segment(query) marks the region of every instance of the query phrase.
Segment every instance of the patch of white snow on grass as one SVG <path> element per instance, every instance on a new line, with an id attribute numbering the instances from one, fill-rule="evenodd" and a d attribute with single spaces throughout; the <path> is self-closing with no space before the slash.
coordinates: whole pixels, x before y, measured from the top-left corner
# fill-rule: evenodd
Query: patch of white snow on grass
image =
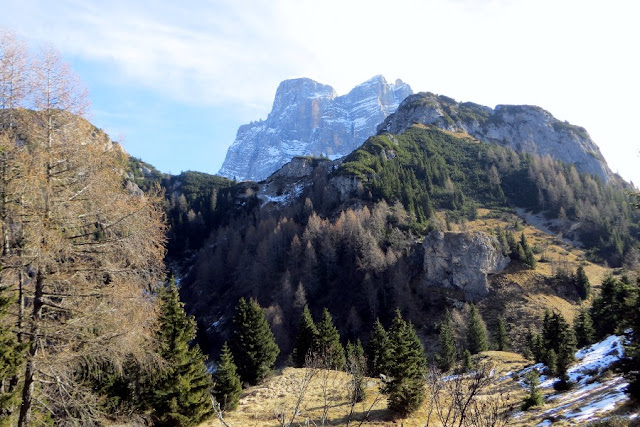
<path id="1" fill-rule="evenodd" d="M 564 414 L 565 418 L 577 421 L 586 421 L 591 419 L 600 413 L 612 411 L 621 403 L 629 399 L 628 398 L 624 391 L 628 385 L 628 383 L 624 381 L 617 381 L 619 383 L 607 392 L 588 402 L 588 404 L 581 407 L 577 410 Z M 617 378 L 611 381 L 619 380 Z"/>

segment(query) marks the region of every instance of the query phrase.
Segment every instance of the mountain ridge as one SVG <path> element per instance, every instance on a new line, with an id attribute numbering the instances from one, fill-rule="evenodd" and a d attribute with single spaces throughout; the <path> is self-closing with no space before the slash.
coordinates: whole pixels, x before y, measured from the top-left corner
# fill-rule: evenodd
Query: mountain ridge
<path id="1" fill-rule="evenodd" d="M 326 156 L 333 159 L 347 155 L 374 133 L 378 124 L 389 114 L 393 112 L 404 98 L 413 92 L 409 85 L 399 80 L 389 84 L 383 76 L 378 75 L 353 88 L 348 94 L 339 96 L 333 88 L 308 78 L 289 79 L 281 82 L 276 92 L 271 112 L 266 119 L 240 126 L 235 140 L 229 149 L 219 174 L 229 178 L 259 181 L 266 178 L 295 156 L 307 155 Z"/>
<path id="2" fill-rule="evenodd" d="M 470 102 L 458 102 L 451 98 L 427 92 L 421 92 L 405 98 L 396 112 L 388 116 L 378 128 L 378 133 L 400 134 L 415 124 L 432 125 L 447 131 L 461 131 L 479 140 L 494 143 L 527 153 L 543 156 L 549 155 L 555 160 L 575 165 L 578 171 L 596 176 L 608 183 L 615 176 L 608 166 L 598 146 L 593 142 L 585 129 L 556 119 L 551 113 L 538 106 L 528 105 L 497 105 L 494 109 Z"/>

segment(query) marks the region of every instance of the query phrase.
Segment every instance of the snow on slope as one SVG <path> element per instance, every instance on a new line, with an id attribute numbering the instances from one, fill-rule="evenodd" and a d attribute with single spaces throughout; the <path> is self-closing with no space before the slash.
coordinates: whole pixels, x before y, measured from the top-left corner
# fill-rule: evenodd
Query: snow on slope
<path id="1" fill-rule="evenodd" d="M 576 352 L 576 362 L 569 368 L 568 373 L 571 382 L 576 383 L 570 391 L 562 393 L 553 393 L 552 386 L 559 378 L 540 377 L 542 390 L 552 393 L 545 398 L 545 405 L 539 417 L 541 421 L 537 426 L 551 426 L 553 421 L 563 420 L 573 425 L 582 425 L 601 417 L 629 400 L 624 391 L 628 385 L 625 379 L 619 375 L 602 375 L 620 361 L 624 356 L 623 337 L 612 335 L 604 340 Z M 542 364 L 536 364 L 521 371 L 504 376 L 501 380 L 511 377 L 517 377 L 522 378 L 528 371 L 535 369 L 542 373 L 546 367 Z M 522 412 L 515 417 L 522 417 Z"/>

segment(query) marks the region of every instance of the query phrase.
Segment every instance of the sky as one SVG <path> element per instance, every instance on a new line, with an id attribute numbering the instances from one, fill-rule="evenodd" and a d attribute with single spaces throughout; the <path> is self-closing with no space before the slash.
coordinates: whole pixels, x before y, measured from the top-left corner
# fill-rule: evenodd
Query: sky
<path id="1" fill-rule="evenodd" d="M 585 127 L 613 170 L 638 185 L 640 181 L 640 126 L 640 3 L 636 0 L 366 0 L 192 0 L 179 2 L 160 0 L 3 0 L 0 26 L 13 30 L 34 48 L 46 42 L 58 49 L 88 87 L 92 103 L 90 120 L 122 143 L 126 151 L 171 174 L 189 170 L 217 173 L 240 125 L 267 117 L 279 82 L 288 78 L 308 77 L 333 87 L 343 95 L 356 85 L 380 73 L 390 82 L 400 77 L 416 91 L 428 91 L 493 107 L 498 104 L 537 104 L 561 120 Z"/>

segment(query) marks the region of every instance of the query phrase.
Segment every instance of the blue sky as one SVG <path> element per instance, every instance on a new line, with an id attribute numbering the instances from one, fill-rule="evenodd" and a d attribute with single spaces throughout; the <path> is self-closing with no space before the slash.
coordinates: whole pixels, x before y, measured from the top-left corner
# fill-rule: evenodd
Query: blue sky
<path id="1" fill-rule="evenodd" d="M 169 173 L 191 170 L 217 173 L 240 124 L 267 117 L 278 83 L 284 79 L 305 76 L 333 86 L 340 94 L 375 75 L 382 74 L 389 80 L 403 79 L 417 91 L 429 91 L 493 107 L 497 104 L 537 104 L 559 118 L 585 127 L 602 150 L 612 169 L 638 184 L 640 180 L 640 138 L 636 129 L 640 112 L 640 61 L 637 57 L 640 28 L 636 22 L 640 6 L 635 0 L 402 0 L 390 1 L 368 0 L 174 1 L 4 0 L 0 25 L 15 31 L 33 46 L 47 42 L 60 50 L 89 88 L 92 102 L 91 120 L 115 139 L 122 139 L 125 150 Z"/>

